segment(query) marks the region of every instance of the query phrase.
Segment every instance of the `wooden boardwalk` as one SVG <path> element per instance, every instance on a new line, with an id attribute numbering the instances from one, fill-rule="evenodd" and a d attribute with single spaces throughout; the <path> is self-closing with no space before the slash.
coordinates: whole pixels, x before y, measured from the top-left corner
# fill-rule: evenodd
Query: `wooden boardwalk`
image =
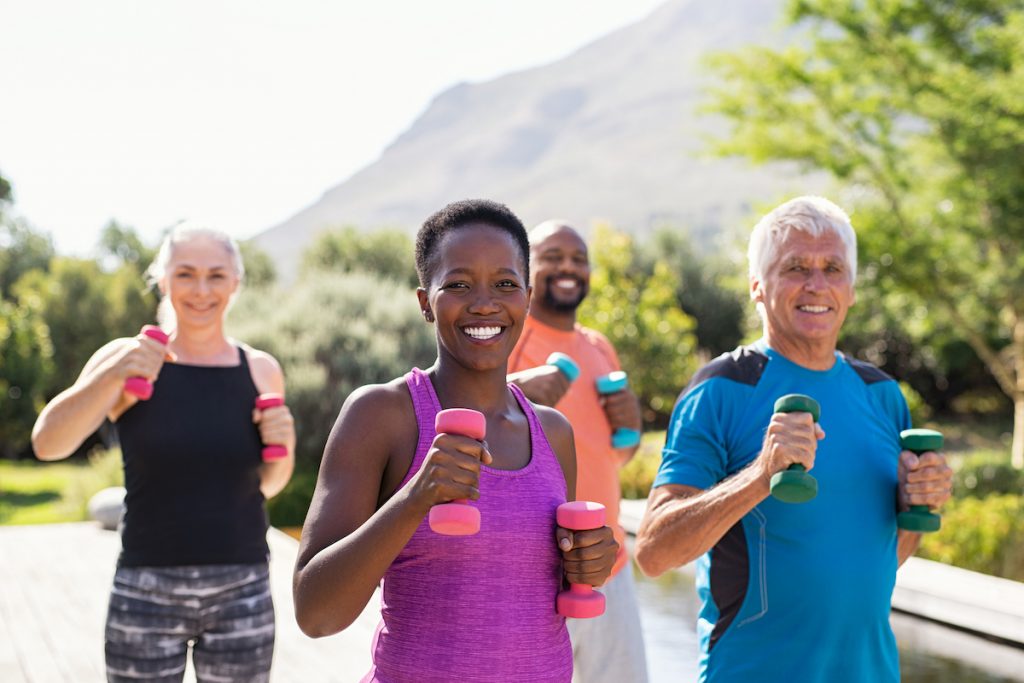
<path id="1" fill-rule="evenodd" d="M 87 683 L 104 681 L 103 636 L 107 600 L 120 543 L 116 533 L 102 530 L 96 522 L 69 524 L 25 526 L 0 526 L 0 680 L 4 683 Z M 271 550 L 271 581 L 277 619 L 277 636 L 271 682 L 276 683 L 349 683 L 357 681 L 370 669 L 370 643 L 378 620 L 379 594 L 372 598 L 362 616 L 346 632 L 329 638 L 312 640 L 301 633 L 295 622 L 291 596 L 291 576 L 298 546 L 295 540 L 272 528 L 268 536 Z M 195 681 L 190 669 L 185 681 Z"/>

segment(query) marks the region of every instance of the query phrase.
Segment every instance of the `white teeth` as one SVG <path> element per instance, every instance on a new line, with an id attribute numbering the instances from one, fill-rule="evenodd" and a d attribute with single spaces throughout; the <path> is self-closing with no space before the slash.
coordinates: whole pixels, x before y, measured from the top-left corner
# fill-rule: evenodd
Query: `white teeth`
<path id="1" fill-rule="evenodd" d="M 574 288 L 578 286 L 577 280 L 571 279 L 563 279 L 555 282 L 555 285 L 560 288 Z"/>
<path id="2" fill-rule="evenodd" d="M 476 339 L 488 339 L 498 335 L 501 331 L 500 327 L 494 326 L 496 327 L 480 327 L 464 328 L 463 332 Z"/>
<path id="3" fill-rule="evenodd" d="M 824 306 L 815 306 L 806 305 L 802 306 L 799 306 L 798 309 L 805 312 L 816 313 L 823 313 L 828 311 L 830 307 Z"/>

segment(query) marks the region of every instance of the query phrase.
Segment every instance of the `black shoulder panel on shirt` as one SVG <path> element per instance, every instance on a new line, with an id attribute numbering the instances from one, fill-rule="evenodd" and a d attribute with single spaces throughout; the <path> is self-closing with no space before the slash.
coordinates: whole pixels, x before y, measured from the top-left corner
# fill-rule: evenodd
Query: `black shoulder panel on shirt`
<path id="1" fill-rule="evenodd" d="M 867 386 L 878 382 L 887 381 L 892 381 L 894 378 L 875 366 L 867 362 L 856 359 L 844 353 L 841 355 Z"/>
<path id="2" fill-rule="evenodd" d="M 753 386 L 760 380 L 769 358 L 762 352 L 751 346 L 741 346 L 730 352 L 725 353 L 704 366 L 695 374 L 681 395 L 688 393 L 691 389 L 712 378 L 721 377 L 740 383 Z"/>

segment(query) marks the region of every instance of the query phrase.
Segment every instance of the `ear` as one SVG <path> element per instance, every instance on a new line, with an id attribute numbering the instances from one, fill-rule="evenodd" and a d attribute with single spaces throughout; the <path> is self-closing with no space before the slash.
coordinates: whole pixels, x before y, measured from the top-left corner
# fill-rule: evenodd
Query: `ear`
<path id="1" fill-rule="evenodd" d="M 533 289 L 532 285 L 527 285 L 526 290 L 527 304 L 526 311 L 528 315 L 529 313 L 532 301 L 532 297 Z"/>
<path id="2" fill-rule="evenodd" d="M 760 281 L 756 276 L 752 275 L 749 278 L 749 291 L 751 300 L 757 303 L 763 303 L 764 299 L 764 292 Z"/>
<path id="3" fill-rule="evenodd" d="M 430 323 L 434 322 L 434 316 L 430 307 L 427 290 L 419 286 L 416 291 L 420 306 L 421 312 L 426 322 Z"/>

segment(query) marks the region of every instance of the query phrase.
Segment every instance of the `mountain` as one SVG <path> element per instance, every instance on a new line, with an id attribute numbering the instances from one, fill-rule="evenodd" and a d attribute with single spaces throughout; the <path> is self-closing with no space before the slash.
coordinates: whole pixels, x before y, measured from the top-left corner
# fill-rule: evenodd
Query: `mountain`
<path id="1" fill-rule="evenodd" d="M 506 203 L 528 226 L 552 217 L 564 217 L 583 227 L 601 220 L 640 235 L 663 223 L 688 230 L 700 247 L 713 248 L 717 240 L 748 229 L 753 210 L 787 195 L 821 190 L 821 179 L 801 178 L 784 166 L 753 168 L 743 161 L 708 158 L 706 135 L 725 132 L 723 123 L 697 113 L 709 75 L 700 60 L 708 53 L 754 43 L 778 43 L 780 35 L 775 26 L 782 4 L 777 0 L 670 0 L 642 20 L 603 37 L 556 62 L 476 84 L 459 84 L 439 94 L 414 124 L 384 151 L 378 160 L 326 192 L 318 202 L 254 238 L 257 245 L 276 256 L 284 273 L 292 273 L 301 251 L 322 229 L 351 224 L 363 229 L 398 227 L 413 233 L 427 216 L 451 200 L 481 196 Z"/>

